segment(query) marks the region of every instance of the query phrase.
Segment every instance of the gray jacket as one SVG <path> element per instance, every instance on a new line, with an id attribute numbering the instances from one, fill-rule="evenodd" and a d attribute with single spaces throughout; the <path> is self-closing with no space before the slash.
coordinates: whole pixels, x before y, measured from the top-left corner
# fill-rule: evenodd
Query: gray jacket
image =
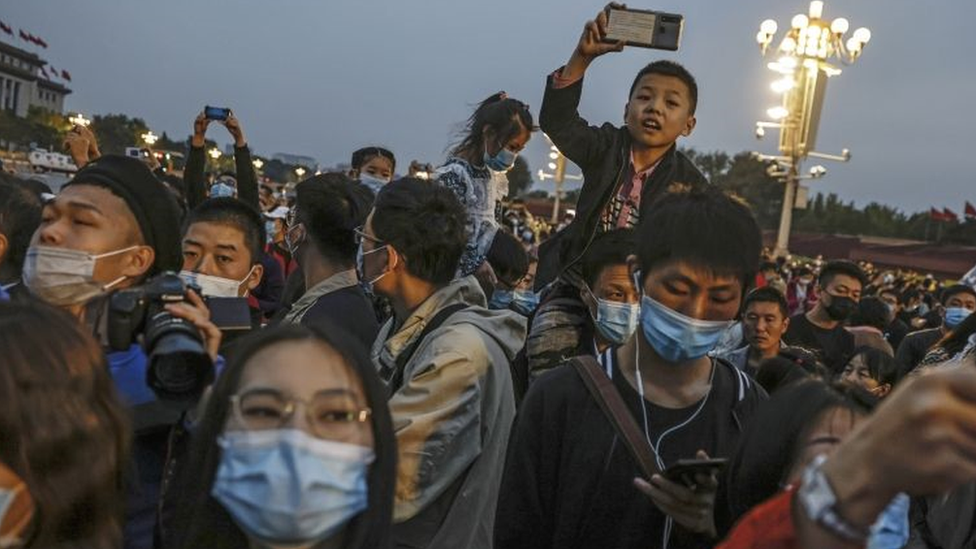
<path id="1" fill-rule="evenodd" d="M 460 302 L 469 307 L 454 314 L 424 338 L 403 370 L 403 384 L 389 400 L 398 446 L 398 466 L 393 535 L 397 547 L 491 549 L 495 508 L 510 430 L 516 412 L 509 364 L 523 345 L 526 331 L 525 319 L 514 312 L 487 310 L 484 295 L 474 276 L 457 280 L 432 295 L 407 318 L 394 334 L 392 319 L 382 328 L 372 350 L 372 360 L 386 382 L 394 377 L 397 355 L 409 348 L 438 310 Z"/>

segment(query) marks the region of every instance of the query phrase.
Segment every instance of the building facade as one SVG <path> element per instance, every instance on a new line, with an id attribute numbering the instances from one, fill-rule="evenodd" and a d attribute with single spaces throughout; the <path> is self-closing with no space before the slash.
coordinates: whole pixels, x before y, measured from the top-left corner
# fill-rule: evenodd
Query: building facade
<path id="1" fill-rule="evenodd" d="M 48 63 L 37 55 L 0 41 L 0 109 L 11 112 L 20 117 L 26 116 L 30 107 L 35 106 L 54 112 L 63 113 L 64 99 L 72 91 L 60 83 L 52 81 L 44 76 L 40 70 Z"/>

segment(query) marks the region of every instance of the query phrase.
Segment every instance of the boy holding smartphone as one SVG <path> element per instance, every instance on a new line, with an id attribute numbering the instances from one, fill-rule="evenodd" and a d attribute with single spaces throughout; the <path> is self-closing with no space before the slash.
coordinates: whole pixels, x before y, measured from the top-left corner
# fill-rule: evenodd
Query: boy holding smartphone
<path id="1" fill-rule="evenodd" d="M 536 289 L 540 290 L 554 281 L 534 321 L 527 345 L 532 377 L 557 365 L 564 353 L 564 343 L 577 340 L 586 312 L 579 299 L 581 259 L 596 235 L 618 228 L 635 227 L 646 208 L 670 191 L 699 187 L 707 183 L 703 175 L 676 147 L 676 140 L 693 132 L 696 122 L 697 85 L 692 75 L 682 66 L 669 61 L 656 61 L 643 68 L 634 79 L 624 111 L 625 127 L 606 123 L 599 127 L 589 125 L 578 113 L 583 77 L 590 64 L 599 56 L 624 49 L 623 42 L 606 42 L 608 10 L 626 8 L 618 4 L 610 4 L 585 26 L 582 36 L 567 64 L 549 76 L 540 114 L 540 126 L 562 153 L 582 169 L 584 177 L 575 219 L 570 225 L 541 247 Z"/>

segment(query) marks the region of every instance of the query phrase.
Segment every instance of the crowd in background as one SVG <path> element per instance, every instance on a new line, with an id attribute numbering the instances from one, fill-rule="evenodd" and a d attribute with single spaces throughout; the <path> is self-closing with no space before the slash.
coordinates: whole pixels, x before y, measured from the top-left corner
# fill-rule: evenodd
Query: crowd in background
<path id="1" fill-rule="evenodd" d="M 714 189 L 675 144 L 694 130 L 699 88 L 689 70 L 668 60 L 650 63 L 637 74 L 627 94 L 624 125 L 590 125 L 577 110 L 590 63 L 625 46 L 605 41 L 606 12 L 587 23 L 567 63 L 548 75 L 538 121 L 525 103 L 500 92 L 478 104 L 445 162 L 399 178 L 395 152 L 375 145 L 354 150 L 348 173 L 318 173 L 288 189 L 257 178 L 242 123 L 234 113 L 197 115 L 182 178 L 135 158 L 101 154 L 95 134 L 78 125 L 64 143 L 80 170 L 57 194 L 41 182 L 0 175 L 0 547 L 173 548 L 595 548 L 973 547 L 976 527 L 976 288 L 914 272 L 828 258 L 772 257 L 747 203 Z M 534 217 L 508 190 L 506 172 L 539 128 L 584 172 L 576 213 L 554 226 Z M 234 173 L 206 174 L 205 136 L 218 123 L 234 138 Z"/>

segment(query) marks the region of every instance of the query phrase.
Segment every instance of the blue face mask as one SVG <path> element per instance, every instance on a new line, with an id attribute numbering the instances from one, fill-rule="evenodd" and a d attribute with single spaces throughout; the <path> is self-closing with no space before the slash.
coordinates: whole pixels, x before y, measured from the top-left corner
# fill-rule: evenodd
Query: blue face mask
<path id="1" fill-rule="evenodd" d="M 486 147 L 483 158 L 486 167 L 495 172 L 507 172 L 512 168 L 518 155 L 503 146 L 494 156 L 489 155 Z"/>
<path id="2" fill-rule="evenodd" d="M 359 181 L 373 191 L 374 194 L 378 194 L 383 187 L 385 185 L 390 182 L 388 180 L 376 177 L 364 172 L 363 171 L 360 175 Z"/>
<path id="3" fill-rule="evenodd" d="M 642 297 L 641 310 L 641 325 L 644 335 L 648 342 L 661 357 L 671 363 L 683 363 L 703 357 L 716 346 L 726 329 L 731 325 L 731 321 L 707 321 L 688 317 L 660 303 L 646 295 Z"/>
<path id="4" fill-rule="evenodd" d="M 266 239 L 268 243 L 274 243 L 274 238 L 277 233 L 277 226 L 275 220 L 269 220 L 265 222 Z"/>
<path id="5" fill-rule="evenodd" d="M 948 328 L 953 329 L 963 322 L 972 312 L 968 309 L 961 307 L 950 307 L 945 309 L 945 323 Z"/>
<path id="6" fill-rule="evenodd" d="M 597 314 L 595 320 L 596 328 L 600 335 L 612 344 L 618 346 L 628 341 L 636 330 L 640 316 L 640 304 L 636 303 L 630 304 L 600 299 L 596 299 L 597 305 Z"/>
<path id="7" fill-rule="evenodd" d="M 488 305 L 491 310 L 503 310 L 508 308 L 514 300 L 515 292 L 511 290 L 505 290 L 497 289 L 492 292 L 492 295 Z"/>
<path id="8" fill-rule="evenodd" d="M 353 517 L 366 509 L 368 502 L 367 474 L 374 457 L 373 450 L 361 446 L 318 439 L 298 430 L 279 429 L 259 431 L 233 431 L 225 433 L 218 442 L 223 451 L 211 494 L 223 505 L 241 529 L 250 536 L 266 542 L 284 544 L 300 544 L 324 540 L 336 534 Z"/>
<path id="9" fill-rule="evenodd" d="M 531 315 L 539 305 L 539 299 L 538 295 L 531 291 L 515 291 L 512 302 L 512 307 L 518 312 L 526 316 Z"/>
<path id="10" fill-rule="evenodd" d="M 356 271 L 361 284 L 370 294 L 374 294 L 374 284 L 388 274 L 391 270 L 386 270 L 379 275 L 371 279 L 367 279 L 365 273 L 365 256 L 385 250 L 388 245 L 384 245 L 367 252 L 363 252 L 362 243 L 357 247 L 356 266 Z"/>

